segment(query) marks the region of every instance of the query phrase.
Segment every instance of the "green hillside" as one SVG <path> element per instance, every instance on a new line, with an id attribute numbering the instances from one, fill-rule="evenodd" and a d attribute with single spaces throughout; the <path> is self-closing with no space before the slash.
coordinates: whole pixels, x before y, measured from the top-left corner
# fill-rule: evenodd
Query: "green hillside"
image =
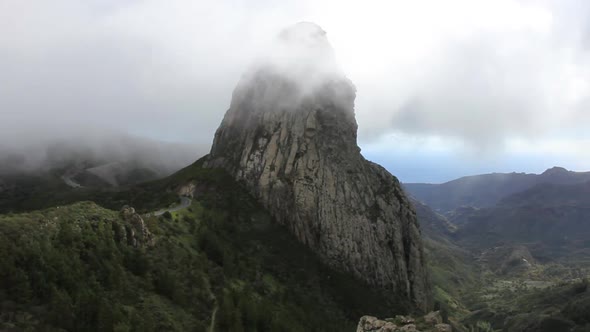
<path id="1" fill-rule="evenodd" d="M 385 292 L 376 292 L 361 282 L 323 266 L 312 253 L 299 243 L 281 226 L 276 224 L 242 188 L 221 171 L 202 169 L 197 163 L 168 178 L 145 185 L 128 192 L 120 191 L 108 201 L 104 192 L 84 193 L 81 197 L 86 198 L 92 195 L 103 205 L 120 208 L 127 198 L 145 212 L 159 200 L 165 203 L 173 188 L 190 180 L 197 184 L 197 197 L 189 208 L 159 217 L 143 217 L 154 241 L 133 246 L 129 241 L 130 222 L 121 213 L 88 201 L 36 211 L 0 215 L 0 329 L 66 331 L 207 331 L 214 320 L 213 331 L 352 331 L 362 315 L 389 316 L 407 311 L 407 307 Z"/>

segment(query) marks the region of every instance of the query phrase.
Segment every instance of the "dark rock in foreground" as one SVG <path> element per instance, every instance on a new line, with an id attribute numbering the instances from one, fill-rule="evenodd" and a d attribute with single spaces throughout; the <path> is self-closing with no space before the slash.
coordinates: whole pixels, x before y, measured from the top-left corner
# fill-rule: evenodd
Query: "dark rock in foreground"
<path id="1" fill-rule="evenodd" d="M 357 332 L 453 332 L 451 325 L 443 323 L 442 317 L 439 311 L 434 311 L 418 319 L 415 319 L 410 316 L 403 316 L 399 315 L 394 318 L 389 318 L 382 320 L 372 316 L 363 316 L 360 320 L 357 328 Z"/>

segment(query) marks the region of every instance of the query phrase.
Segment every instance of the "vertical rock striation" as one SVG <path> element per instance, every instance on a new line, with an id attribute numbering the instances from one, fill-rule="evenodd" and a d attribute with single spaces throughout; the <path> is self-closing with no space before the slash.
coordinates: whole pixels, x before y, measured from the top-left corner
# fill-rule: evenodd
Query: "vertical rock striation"
<path id="1" fill-rule="evenodd" d="M 300 23 L 282 33 L 277 43 L 279 51 L 244 75 L 233 94 L 231 105 L 216 133 L 211 152 L 205 167 L 223 167 L 238 180 L 243 181 L 248 188 L 281 224 L 285 225 L 298 239 L 317 253 L 326 264 L 352 274 L 370 284 L 390 291 L 398 297 L 425 311 L 430 305 L 430 293 L 420 233 L 415 213 L 397 179 L 380 166 L 364 159 L 357 144 L 357 125 L 354 113 L 355 87 L 337 68 L 323 30 L 311 23 Z"/>

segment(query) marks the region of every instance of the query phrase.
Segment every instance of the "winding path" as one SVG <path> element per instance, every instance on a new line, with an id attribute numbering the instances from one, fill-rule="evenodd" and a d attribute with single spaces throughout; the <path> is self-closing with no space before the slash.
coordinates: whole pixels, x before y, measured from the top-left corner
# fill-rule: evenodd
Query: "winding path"
<path id="1" fill-rule="evenodd" d="M 61 178 L 65 183 L 67 185 L 73 188 L 80 188 L 83 186 L 73 180 L 72 177 L 78 174 L 76 173 L 68 175 L 69 174 L 66 174 L 62 175 Z"/>
<path id="2" fill-rule="evenodd" d="M 154 216 L 158 216 L 162 215 L 167 212 L 173 212 L 181 210 L 187 208 L 191 205 L 192 201 L 192 199 L 188 197 L 184 196 L 180 196 L 180 204 L 170 208 L 164 209 L 159 210 L 153 213 Z"/>

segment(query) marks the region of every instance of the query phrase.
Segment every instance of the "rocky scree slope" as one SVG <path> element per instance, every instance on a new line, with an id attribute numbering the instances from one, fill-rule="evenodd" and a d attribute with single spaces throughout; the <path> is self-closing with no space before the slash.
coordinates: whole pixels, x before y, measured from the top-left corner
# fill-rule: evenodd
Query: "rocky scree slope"
<path id="1" fill-rule="evenodd" d="M 299 240 L 316 252 L 324 263 L 353 275 L 369 284 L 393 292 L 402 301 L 425 312 L 431 305 L 431 292 L 425 263 L 420 231 L 414 210 L 396 178 L 380 166 L 364 159 L 357 144 L 357 125 L 354 113 L 355 87 L 345 76 L 337 72 L 325 73 L 325 67 L 316 68 L 311 60 L 308 66 L 298 64 L 296 73 L 290 72 L 283 62 L 257 65 L 242 78 L 233 94 L 231 105 L 216 133 L 212 149 L 205 166 L 225 169 L 236 179 L 243 182 L 248 189 L 277 220 L 288 228 Z M 309 23 L 301 23 L 283 32 L 279 41 L 281 48 L 301 53 L 294 61 L 303 61 L 319 56 L 324 64 L 331 56 L 331 49 L 321 28 Z"/>
<path id="2" fill-rule="evenodd" d="M 382 320 L 372 316 L 363 316 L 360 320 L 356 332 L 452 332 L 453 330 L 452 326 L 443 322 L 443 318 L 440 311 L 434 311 L 416 319 L 410 316 L 406 316 L 398 315 L 394 318 L 389 318 Z"/>

